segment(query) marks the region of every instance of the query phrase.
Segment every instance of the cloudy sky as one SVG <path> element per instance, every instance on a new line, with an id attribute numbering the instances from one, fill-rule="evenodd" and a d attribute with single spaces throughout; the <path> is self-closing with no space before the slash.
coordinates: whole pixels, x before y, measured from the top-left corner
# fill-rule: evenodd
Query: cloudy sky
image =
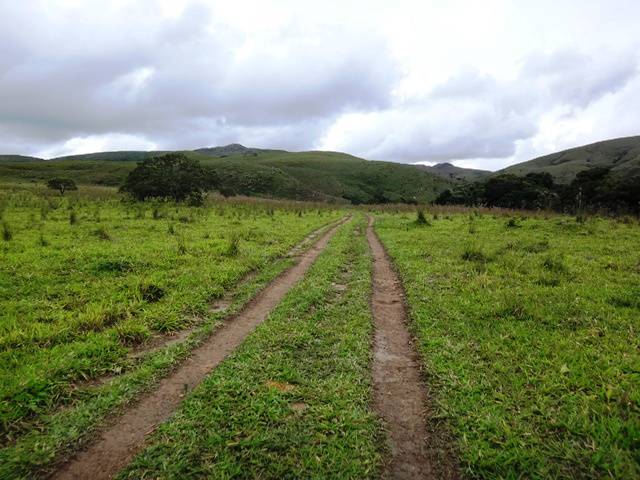
<path id="1" fill-rule="evenodd" d="M 640 134 L 640 3 L 636 0 L 541 0 L 295 1 L 85 0 L 0 0 L 0 152 L 38 155 L 48 158 L 65 154 L 124 149 L 188 149 L 236 142 L 251 146 L 297 150 L 324 149 L 344 151 L 367 158 L 411 163 L 451 161 L 458 165 L 493 169 L 561 149 L 607 138 Z"/>

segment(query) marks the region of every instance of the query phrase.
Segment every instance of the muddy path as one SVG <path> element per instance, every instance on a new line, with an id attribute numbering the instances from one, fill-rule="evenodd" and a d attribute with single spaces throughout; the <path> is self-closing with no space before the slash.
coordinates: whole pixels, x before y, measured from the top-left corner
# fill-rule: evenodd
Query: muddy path
<path id="1" fill-rule="evenodd" d="M 57 480 L 68 479 L 82 479 L 99 480 L 111 478 L 127 465 L 142 448 L 147 435 L 154 431 L 156 426 L 169 418 L 178 407 L 187 393 L 195 387 L 227 356 L 235 350 L 255 327 L 262 322 L 296 282 L 302 278 L 337 230 L 349 217 L 345 217 L 342 221 L 331 228 L 308 250 L 300 255 L 296 264 L 281 274 L 251 300 L 241 312 L 229 319 L 202 344 L 193 351 L 191 356 L 175 371 L 160 382 L 157 388 L 121 415 L 89 445 L 65 463 L 49 477 Z"/>
<path id="2" fill-rule="evenodd" d="M 444 438 L 429 420 L 430 401 L 424 381 L 421 367 L 422 363 L 414 347 L 412 337 L 407 328 L 407 316 L 402 285 L 384 248 L 373 229 L 374 218 L 370 217 L 366 234 L 374 260 L 373 278 L 372 311 L 375 325 L 373 368 L 374 399 L 375 407 L 385 426 L 389 445 L 390 457 L 383 470 L 383 478 L 402 479 L 458 479 L 459 475 L 455 459 Z"/>

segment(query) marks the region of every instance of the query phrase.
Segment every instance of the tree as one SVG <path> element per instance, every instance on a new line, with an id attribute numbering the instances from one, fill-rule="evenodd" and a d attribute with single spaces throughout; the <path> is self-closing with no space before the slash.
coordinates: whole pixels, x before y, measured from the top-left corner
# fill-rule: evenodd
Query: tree
<path id="1" fill-rule="evenodd" d="M 204 192 L 208 186 L 208 175 L 198 162 L 181 153 L 170 153 L 163 155 L 146 159 L 130 172 L 120 190 L 129 194 L 138 200 L 145 200 L 151 198 L 168 198 L 178 201 L 189 200 L 195 203 L 201 203 Z"/>
<path id="2" fill-rule="evenodd" d="M 72 179 L 64 178 L 55 178 L 48 181 L 47 184 L 48 188 L 60 191 L 62 197 L 66 191 L 77 190 L 77 187 L 75 183 Z"/>

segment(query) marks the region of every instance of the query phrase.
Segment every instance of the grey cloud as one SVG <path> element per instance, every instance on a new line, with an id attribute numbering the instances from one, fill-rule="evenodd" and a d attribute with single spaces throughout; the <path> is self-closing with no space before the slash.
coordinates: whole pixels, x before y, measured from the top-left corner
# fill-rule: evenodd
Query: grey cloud
<path id="1" fill-rule="evenodd" d="M 258 45 L 247 55 L 236 55 L 246 40 L 242 33 L 209 21 L 216 16 L 209 9 L 195 5 L 185 10 L 182 16 L 174 20 L 160 19 L 151 10 L 140 25 L 140 12 L 133 12 L 118 28 L 118 32 L 103 31 L 99 23 L 94 33 L 88 25 L 80 32 L 70 34 L 70 42 L 83 42 L 83 46 L 54 42 L 61 50 L 56 53 L 49 42 L 56 35 L 47 24 L 48 19 L 31 11 L 3 7 L 0 25 L 25 22 L 27 17 L 43 40 L 39 42 L 28 38 L 11 38 L 26 54 L 3 60 L 4 73 L 0 78 L 0 146 L 2 150 L 24 144 L 30 153 L 51 142 L 62 142 L 72 137 L 117 132 L 143 136 L 166 148 L 181 145 L 192 147 L 211 144 L 218 138 L 249 143 L 254 139 L 275 145 L 306 147 L 312 146 L 332 120 L 345 111 L 389 106 L 390 91 L 400 77 L 391 55 L 375 33 L 342 29 L 335 32 L 332 39 L 298 33 L 298 38 L 283 38 L 276 52 Z M 72 29 L 77 13 L 58 21 L 54 29 Z M 199 142 L 185 145 L 188 138 Z"/>
<path id="2" fill-rule="evenodd" d="M 346 142 L 343 148 L 374 158 L 380 158 L 403 162 L 425 161 L 429 162 L 448 161 L 455 159 L 487 159 L 508 158 L 516 153 L 518 142 L 532 138 L 538 130 L 542 116 L 554 108 L 565 106 L 578 111 L 609 95 L 619 92 L 631 81 L 638 76 L 636 55 L 632 52 L 620 53 L 602 59 L 575 52 L 564 52 L 546 55 L 532 55 L 525 58 L 517 78 L 508 81 L 495 78 L 472 69 L 462 70 L 431 90 L 425 97 L 398 102 L 386 111 L 375 114 L 376 119 Z"/>

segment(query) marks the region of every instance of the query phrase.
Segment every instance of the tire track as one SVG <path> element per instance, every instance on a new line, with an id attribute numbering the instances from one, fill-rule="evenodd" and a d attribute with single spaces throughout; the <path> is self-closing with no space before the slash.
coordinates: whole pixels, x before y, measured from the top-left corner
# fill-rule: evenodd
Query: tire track
<path id="1" fill-rule="evenodd" d="M 187 392 L 195 387 L 222 361 L 239 346 L 247 335 L 259 324 L 266 319 L 271 310 L 279 303 L 293 285 L 302 278 L 318 256 L 322 252 L 337 229 L 350 218 L 346 217 L 336 225 L 331 228 L 307 251 L 300 255 L 298 262 L 275 279 L 257 295 L 240 313 L 228 320 L 201 345 L 194 350 L 191 356 L 173 373 L 161 381 L 155 390 L 119 417 L 114 424 L 101 433 L 95 441 L 60 467 L 51 477 L 57 480 L 80 479 L 102 480 L 111 478 L 129 463 L 136 453 L 142 449 L 147 435 L 154 431 L 157 425 L 168 419 L 179 406 Z"/>
<path id="2" fill-rule="evenodd" d="M 459 475 L 455 460 L 449 448 L 443 446 L 442 435 L 433 431 L 426 418 L 429 400 L 422 376 L 420 359 L 413 347 L 411 336 L 407 328 L 407 315 L 405 310 L 403 289 L 391 262 L 373 229 L 374 220 L 370 216 L 366 234 L 374 260 L 372 310 L 375 327 L 374 340 L 373 379 L 375 408 L 385 425 L 389 442 L 390 458 L 383 471 L 383 478 L 402 479 L 458 479 Z"/>

